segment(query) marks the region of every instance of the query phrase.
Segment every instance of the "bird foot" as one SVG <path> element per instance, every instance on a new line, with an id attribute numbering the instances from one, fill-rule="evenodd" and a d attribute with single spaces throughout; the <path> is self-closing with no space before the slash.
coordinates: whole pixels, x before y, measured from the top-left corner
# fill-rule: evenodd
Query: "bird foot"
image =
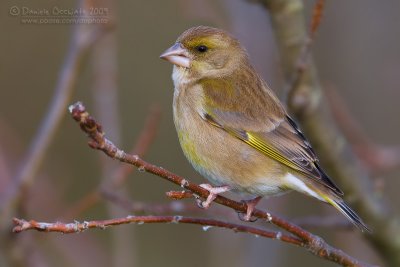
<path id="1" fill-rule="evenodd" d="M 257 220 L 257 218 L 252 218 L 252 214 L 256 206 L 262 198 L 262 197 L 259 196 L 249 200 L 242 200 L 247 206 L 246 214 L 240 213 L 238 213 L 239 217 L 240 220 L 248 222 L 253 222 Z"/>
<path id="2" fill-rule="evenodd" d="M 214 187 L 209 184 L 201 184 L 200 186 L 205 189 L 209 191 L 209 194 L 206 200 L 198 203 L 200 208 L 208 209 L 213 201 L 214 201 L 218 194 L 220 194 L 231 190 L 232 189 L 228 186 L 226 186 Z"/>

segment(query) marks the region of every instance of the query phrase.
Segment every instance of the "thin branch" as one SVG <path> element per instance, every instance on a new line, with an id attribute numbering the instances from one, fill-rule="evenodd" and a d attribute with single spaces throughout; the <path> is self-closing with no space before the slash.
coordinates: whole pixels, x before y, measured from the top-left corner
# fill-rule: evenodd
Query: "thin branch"
<path id="1" fill-rule="evenodd" d="M 326 0 L 317 0 L 315 4 L 314 3 L 313 13 L 310 25 L 310 33 L 309 33 L 311 40 L 314 40 L 315 36 L 316 33 L 320 25 L 322 18 L 324 9 L 325 1 Z"/>
<path id="2" fill-rule="evenodd" d="M 71 105 L 69 109 L 72 116 L 79 124 L 82 131 L 86 133 L 90 139 L 88 144 L 91 148 L 100 150 L 113 159 L 133 165 L 139 169 L 156 175 L 168 181 L 178 185 L 187 190 L 191 191 L 195 195 L 203 198 L 207 198 L 209 191 L 198 185 L 192 183 L 186 179 L 171 172 L 163 168 L 154 165 L 143 160 L 137 155 L 130 155 L 115 146 L 110 140 L 106 139 L 101 125 L 96 122 L 94 118 L 89 115 L 82 103 L 78 103 Z M 256 209 L 253 214 L 253 216 L 271 223 L 287 231 L 297 237 L 304 242 L 304 246 L 312 253 L 320 257 L 340 264 L 344 266 L 369 266 L 366 264 L 362 263 L 346 254 L 340 250 L 332 247 L 319 237 L 314 235 L 298 226 L 268 212 Z M 246 203 L 237 202 L 222 196 L 218 196 L 215 200 L 215 202 L 240 212 L 246 212 Z M 79 229 L 86 228 L 79 225 Z M 28 228 L 30 224 L 27 224 Z"/>
<path id="3" fill-rule="evenodd" d="M 29 230 L 34 230 L 46 232 L 59 232 L 64 234 L 79 233 L 92 228 L 105 229 L 106 227 L 133 223 L 140 225 L 142 224 L 157 223 L 191 224 L 204 226 L 202 228 L 206 231 L 211 227 L 215 227 L 229 229 L 235 232 L 240 232 L 252 234 L 262 237 L 280 240 L 298 246 L 304 246 L 303 242 L 298 238 L 278 232 L 268 231 L 263 229 L 211 219 L 197 218 L 181 216 L 177 215 L 178 216 L 129 216 L 122 218 L 117 218 L 108 220 L 94 221 L 77 222 L 65 224 L 60 222 L 52 223 L 39 222 L 32 220 L 28 221 L 20 219 L 14 218 L 13 221 L 16 226 L 13 228 L 13 232 L 18 233 Z"/>
<path id="4" fill-rule="evenodd" d="M 177 200 L 181 200 L 183 199 L 195 197 L 192 192 L 183 190 L 184 191 L 170 191 L 166 192 L 166 196 L 172 199 Z"/>

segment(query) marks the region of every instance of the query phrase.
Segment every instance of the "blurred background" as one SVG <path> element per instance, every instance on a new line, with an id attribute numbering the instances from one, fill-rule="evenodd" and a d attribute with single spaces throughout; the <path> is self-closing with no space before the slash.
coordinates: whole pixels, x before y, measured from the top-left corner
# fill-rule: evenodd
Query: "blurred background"
<path id="1" fill-rule="evenodd" d="M 254 66 L 280 97 L 283 86 L 283 78 L 279 55 L 267 11 L 259 4 L 241 0 L 104 1 L 96 2 L 99 12 L 104 12 L 102 25 L 60 24 L 27 22 L 22 15 L 23 10 L 76 10 L 82 4 L 72 1 L 0 1 L 0 40 L 0 196 L 5 196 L 13 179 L 20 174 L 24 160 L 43 120 L 48 112 L 62 70 L 76 29 L 75 40 L 93 43 L 79 62 L 80 67 L 71 90 L 64 99 L 70 104 L 78 100 L 84 102 L 90 112 L 102 122 L 107 136 L 125 151 L 130 151 L 138 139 L 149 114 L 160 111 L 161 116 L 155 138 L 146 150 L 145 159 L 198 183 L 205 182 L 191 167 L 184 157 L 179 146 L 172 119 L 172 96 L 171 65 L 158 58 L 186 28 L 198 25 L 207 25 L 226 29 L 235 35 L 247 49 Z M 266 266 L 335 266 L 310 254 L 306 250 L 276 241 L 219 229 L 203 231 L 201 227 L 190 225 L 153 224 L 149 225 L 128 225 L 70 235 L 27 232 L 19 235 L 2 233 L 0 260 L 0 266 Z M 400 78 L 400 1 L 355 0 L 351 1 L 327 1 L 322 21 L 312 48 L 313 55 L 322 84 L 330 84 L 374 143 L 398 147 L 400 128 Z M 102 200 L 90 207 L 78 212 L 71 210 L 83 198 L 104 183 L 122 165 L 87 147 L 87 139 L 64 109 L 62 119 L 22 200 L 24 218 L 42 221 L 63 221 L 105 219 L 130 214 L 106 200 Z M 133 200 L 148 203 L 168 203 L 165 192 L 179 188 L 154 176 L 134 170 L 121 187 L 111 188 L 112 192 Z M 264 201 L 259 206 L 289 219 L 320 215 L 342 218 L 335 210 L 299 194 L 294 193 Z M 378 264 L 383 263 L 356 230 L 344 230 L 311 228 L 311 230 L 336 247 L 363 261 Z M 398 171 L 377 175 L 383 179 L 383 192 L 396 214 L 400 215 L 395 205 L 400 201 Z M 233 211 L 213 205 L 209 212 L 197 214 L 240 223 Z M 304 6 L 306 21 L 310 21 L 314 1 L 306 0 Z M 10 231 L 12 217 L 1 217 L 2 224 Z M 91 28 L 100 26 L 107 29 L 93 34 Z M 81 36 L 93 36 L 90 41 Z M 190 198 L 184 202 L 195 204 Z"/>

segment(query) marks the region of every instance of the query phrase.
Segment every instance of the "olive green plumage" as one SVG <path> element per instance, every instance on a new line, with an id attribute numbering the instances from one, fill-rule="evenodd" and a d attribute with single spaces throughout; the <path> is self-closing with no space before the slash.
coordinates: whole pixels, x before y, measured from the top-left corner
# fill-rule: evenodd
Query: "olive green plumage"
<path id="1" fill-rule="evenodd" d="M 361 229 L 367 230 L 365 224 L 342 200 L 343 193 L 323 171 L 311 146 L 292 119 L 288 115 L 279 100 L 253 68 L 245 50 L 236 39 L 224 31 L 210 27 L 200 26 L 185 31 L 178 39 L 175 45 L 165 52 L 161 57 L 173 63 L 174 98 L 173 102 L 174 120 L 180 143 L 184 153 L 195 169 L 216 185 L 228 187 L 237 191 L 245 192 L 255 196 L 268 196 L 281 194 L 289 190 L 296 190 L 333 205 Z"/>

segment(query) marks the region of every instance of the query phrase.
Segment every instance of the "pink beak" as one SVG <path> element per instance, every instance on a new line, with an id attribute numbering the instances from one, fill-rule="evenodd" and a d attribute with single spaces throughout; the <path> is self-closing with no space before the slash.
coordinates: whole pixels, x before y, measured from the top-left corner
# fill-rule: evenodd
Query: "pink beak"
<path id="1" fill-rule="evenodd" d="M 164 59 L 170 62 L 175 65 L 186 68 L 190 67 L 191 60 L 188 56 L 188 54 L 187 50 L 183 47 L 181 43 L 175 43 L 174 45 L 169 48 L 163 53 L 160 56 L 160 58 Z"/>

